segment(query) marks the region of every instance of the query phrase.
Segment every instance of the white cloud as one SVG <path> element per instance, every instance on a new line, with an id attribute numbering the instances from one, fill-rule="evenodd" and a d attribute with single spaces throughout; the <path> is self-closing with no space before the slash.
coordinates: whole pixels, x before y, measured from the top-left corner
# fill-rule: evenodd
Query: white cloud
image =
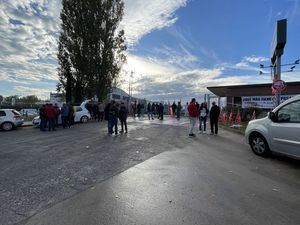
<path id="1" fill-rule="evenodd" d="M 0 46 L 1 50 L 0 55 L 0 79 L 15 85 L 28 85 L 27 89 L 23 86 L 19 86 L 15 86 L 15 91 L 21 91 L 20 87 L 23 87 L 22 92 L 24 95 L 25 93 L 32 94 L 30 85 L 48 81 L 52 83 L 48 84 L 54 92 L 55 86 L 53 82 L 57 80 L 56 70 L 57 66 L 56 61 L 57 38 L 59 29 L 60 0 L 15 0 L 1 3 L 0 14 Z M 35 94 L 44 93 L 35 89 Z"/>
<path id="2" fill-rule="evenodd" d="M 124 28 L 128 44 L 133 46 L 140 39 L 145 35 L 155 30 L 163 28 L 171 25 L 176 22 L 177 18 L 174 14 L 175 11 L 181 7 L 185 6 L 188 0 L 153 0 L 149 1 L 133 0 L 125 0 L 125 12 L 123 20 L 121 24 L 121 28 Z"/>
<path id="3" fill-rule="evenodd" d="M 133 95 L 139 97 L 154 100 L 159 100 L 172 101 L 182 99 L 184 102 L 192 97 L 198 97 L 208 92 L 206 88 L 208 86 L 229 85 L 253 83 L 261 83 L 269 81 L 269 77 L 261 77 L 258 79 L 254 79 L 259 74 L 253 75 L 235 75 L 233 74 L 226 76 L 226 71 L 229 67 L 229 64 L 223 64 L 211 69 L 207 68 L 196 67 L 196 69 L 184 69 L 160 59 L 152 60 L 149 58 L 140 57 L 129 55 L 128 58 L 128 65 L 136 69 L 132 81 Z M 128 91 L 129 74 L 123 74 L 121 88 Z M 236 69 L 236 65 L 231 65 L 232 67 Z"/>
<path id="4" fill-rule="evenodd" d="M 41 81 L 57 81 L 57 63 L 56 61 L 58 33 L 60 29 L 60 21 L 59 16 L 61 8 L 61 0 L 15 0 L 2 2 L 0 10 L 0 45 L 1 49 L 0 56 L 0 79 L 11 83 L 14 85 L 23 84 L 21 85 L 32 84 L 38 85 Z M 184 6 L 188 0 L 154 0 L 150 1 L 130 0 L 125 0 L 125 15 L 121 25 L 125 29 L 127 40 L 129 45 L 134 45 L 145 35 L 157 29 L 172 25 L 177 19 L 174 13 L 177 9 Z M 154 59 L 142 59 L 137 56 L 131 55 L 131 62 L 135 64 L 135 58 L 139 58 L 140 68 L 147 67 L 140 72 L 150 71 L 149 65 Z M 24 86 L 16 86 L 18 91 L 22 87 L 22 91 L 30 93 L 30 86 L 27 90 Z M 162 69 L 157 65 L 151 68 L 151 74 Z M 187 55 L 187 60 L 191 61 L 195 60 L 192 55 Z M 55 86 L 52 82 L 50 85 L 54 92 Z M 16 22 L 11 23 L 12 20 Z"/>
<path id="5" fill-rule="evenodd" d="M 252 63 L 256 63 L 268 61 L 271 59 L 261 56 L 245 56 L 244 59 L 244 61 Z"/>
<path id="6" fill-rule="evenodd" d="M 20 96 L 32 95 L 36 95 L 40 97 L 41 98 L 45 99 L 49 99 L 50 92 L 52 91 L 51 89 L 39 88 L 34 88 L 26 86 L 22 86 L 18 85 L 19 86 L 14 86 L 15 93 Z"/>

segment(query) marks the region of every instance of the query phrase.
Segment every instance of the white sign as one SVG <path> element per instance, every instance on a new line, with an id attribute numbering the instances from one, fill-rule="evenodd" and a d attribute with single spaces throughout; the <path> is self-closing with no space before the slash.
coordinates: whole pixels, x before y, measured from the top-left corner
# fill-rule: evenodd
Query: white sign
<path id="1" fill-rule="evenodd" d="M 242 108 L 248 108 L 253 107 L 266 109 L 270 109 L 274 108 L 273 101 L 273 97 L 275 96 L 248 96 L 246 97 L 242 97 Z M 281 95 L 281 103 L 290 98 L 294 96 L 295 95 Z"/>

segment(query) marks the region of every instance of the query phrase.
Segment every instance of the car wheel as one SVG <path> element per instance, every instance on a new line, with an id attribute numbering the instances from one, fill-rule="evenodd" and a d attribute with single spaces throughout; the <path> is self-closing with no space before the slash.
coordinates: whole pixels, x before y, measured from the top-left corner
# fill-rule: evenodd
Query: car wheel
<path id="1" fill-rule="evenodd" d="M 261 134 L 255 133 L 251 135 L 250 140 L 250 144 L 252 151 L 256 154 L 260 156 L 266 156 L 270 154 L 270 150 L 268 144 L 266 140 Z"/>
<path id="2" fill-rule="evenodd" d="M 14 125 L 13 124 L 9 122 L 6 122 L 1 125 L 3 126 L 1 126 L 4 131 L 9 131 L 13 129 L 14 127 Z"/>
<path id="3" fill-rule="evenodd" d="M 82 116 L 80 120 L 82 124 L 83 123 L 87 123 L 88 121 L 88 117 L 86 116 Z"/>

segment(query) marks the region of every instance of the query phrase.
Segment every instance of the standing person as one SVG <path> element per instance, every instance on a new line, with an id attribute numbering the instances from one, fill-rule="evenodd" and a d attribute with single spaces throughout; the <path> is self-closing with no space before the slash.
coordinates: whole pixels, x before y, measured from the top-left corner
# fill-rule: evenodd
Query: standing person
<path id="1" fill-rule="evenodd" d="M 72 124 L 73 126 L 75 122 L 74 123 L 74 119 L 75 115 L 74 117 L 75 111 L 73 106 L 70 102 L 68 106 L 69 108 L 68 123 L 69 128 L 70 128 Z"/>
<path id="2" fill-rule="evenodd" d="M 218 122 L 220 113 L 220 109 L 219 106 L 216 105 L 216 102 L 212 102 L 212 106 L 210 112 L 210 118 L 211 132 L 212 136 L 213 134 L 217 135 L 218 133 Z"/>
<path id="3" fill-rule="evenodd" d="M 195 137 L 195 133 L 194 135 L 193 130 L 194 128 L 199 115 L 198 110 L 196 105 L 196 101 L 193 97 L 188 107 L 189 119 L 190 119 L 189 132 L 189 136 L 191 137 Z"/>
<path id="4" fill-rule="evenodd" d="M 159 119 L 162 120 L 163 120 L 164 108 L 163 104 L 161 102 L 159 105 Z"/>
<path id="5" fill-rule="evenodd" d="M 99 118 L 99 108 L 97 103 L 94 103 L 92 107 L 93 115 L 93 119 L 96 120 L 98 119 L 98 122 L 99 120 L 98 116 Z"/>
<path id="6" fill-rule="evenodd" d="M 67 125 L 68 122 L 69 108 L 64 102 L 62 109 L 61 107 L 61 116 L 63 129 L 65 129 Z"/>
<path id="7" fill-rule="evenodd" d="M 137 103 L 135 100 L 132 108 L 133 110 L 133 118 L 135 119 L 137 112 Z"/>
<path id="8" fill-rule="evenodd" d="M 111 106 L 110 104 L 109 115 L 109 119 L 110 123 L 109 130 L 109 134 L 112 135 L 113 133 L 113 127 L 115 130 L 115 135 L 119 134 L 118 133 L 118 126 L 117 128 L 118 122 L 118 108 L 115 102 L 116 101 L 112 101 Z"/>
<path id="9" fill-rule="evenodd" d="M 45 105 L 41 105 L 43 106 L 39 109 L 40 123 L 40 131 L 45 131 L 46 123 L 47 125 L 46 110 L 45 112 L 46 107 Z"/>
<path id="10" fill-rule="evenodd" d="M 140 102 L 138 102 L 137 107 L 137 115 L 139 119 L 141 115 L 141 110 L 142 106 L 141 106 Z"/>
<path id="11" fill-rule="evenodd" d="M 55 103 L 54 108 L 56 113 L 55 118 L 55 127 L 58 127 L 58 119 L 61 112 L 59 107 L 58 107 L 57 103 Z"/>
<path id="12" fill-rule="evenodd" d="M 152 103 L 151 110 L 153 114 L 152 115 L 152 119 L 153 121 L 155 116 L 156 118 L 156 108 L 155 103 Z"/>
<path id="13" fill-rule="evenodd" d="M 141 117 L 145 117 L 144 116 L 146 105 L 145 104 L 147 103 L 143 102 L 145 103 L 141 103 Z"/>
<path id="14" fill-rule="evenodd" d="M 56 111 L 52 104 L 51 105 L 50 103 L 46 109 L 46 113 L 48 120 L 48 130 L 50 131 L 52 131 L 50 130 L 55 131 L 55 123 Z"/>
<path id="15" fill-rule="evenodd" d="M 104 113 L 104 106 L 102 102 L 100 102 L 99 107 L 98 105 L 99 109 L 98 122 L 101 121 L 102 122 L 103 121 Z"/>
<path id="16" fill-rule="evenodd" d="M 91 116 L 91 118 L 94 118 L 93 110 L 93 106 L 91 102 L 89 102 L 86 104 L 86 108 L 89 112 Z"/>
<path id="17" fill-rule="evenodd" d="M 157 118 L 159 119 L 160 118 L 159 113 L 159 109 L 160 107 L 158 103 L 156 103 L 155 106 L 157 114 Z"/>
<path id="18" fill-rule="evenodd" d="M 107 103 L 104 109 L 104 120 L 108 121 L 107 122 L 108 134 L 110 134 L 111 126 L 111 121 L 109 119 L 109 112 L 111 104 L 112 103 Z"/>
<path id="19" fill-rule="evenodd" d="M 147 106 L 148 119 L 150 120 L 150 116 L 152 120 L 154 119 L 153 116 L 152 106 L 150 102 L 149 102 Z"/>
<path id="20" fill-rule="evenodd" d="M 177 119 L 178 120 L 180 120 L 181 111 L 182 107 L 180 102 L 178 102 L 176 111 Z"/>
<path id="21" fill-rule="evenodd" d="M 119 132 L 123 133 L 124 131 L 124 125 L 125 127 L 125 132 L 126 134 L 128 130 L 127 129 L 127 121 L 128 111 L 124 103 L 125 102 L 122 102 L 119 110 L 119 119 L 121 123 L 121 131 Z"/>
<path id="22" fill-rule="evenodd" d="M 175 117 L 177 107 L 175 101 L 174 101 L 171 107 L 172 109 L 172 116 Z"/>
<path id="23" fill-rule="evenodd" d="M 202 103 L 199 110 L 200 114 L 199 121 L 199 133 L 202 133 L 202 122 L 203 124 L 203 133 L 206 133 L 206 122 L 208 114 L 209 111 L 207 107 L 207 103 L 205 102 L 203 103 Z"/>
<path id="24" fill-rule="evenodd" d="M 185 110 L 185 117 L 188 117 L 188 107 L 189 103 L 187 102 L 186 101 Z"/>

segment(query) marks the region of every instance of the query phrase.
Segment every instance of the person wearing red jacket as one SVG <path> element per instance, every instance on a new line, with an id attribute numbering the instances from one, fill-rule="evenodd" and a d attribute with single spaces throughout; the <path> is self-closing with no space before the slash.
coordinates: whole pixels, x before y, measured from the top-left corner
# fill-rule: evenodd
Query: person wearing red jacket
<path id="1" fill-rule="evenodd" d="M 196 105 L 196 101 L 193 97 L 189 105 L 188 106 L 188 110 L 190 122 L 189 129 L 189 136 L 191 137 L 195 137 L 195 133 L 194 135 L 193 130 L 195 126 L 197 120 L 199 116 L 199 112 Z"/>
<path id="2" fill-rule="evenodd" d="M 46 110 L 46 116 L 48 120 L 48 127 L 49 131 L 53 130 L 54 132 L 55 128 L 55 121 L 56 111 L 52 104 L 50 104 L 46 107 L 45 112 Z"/>

